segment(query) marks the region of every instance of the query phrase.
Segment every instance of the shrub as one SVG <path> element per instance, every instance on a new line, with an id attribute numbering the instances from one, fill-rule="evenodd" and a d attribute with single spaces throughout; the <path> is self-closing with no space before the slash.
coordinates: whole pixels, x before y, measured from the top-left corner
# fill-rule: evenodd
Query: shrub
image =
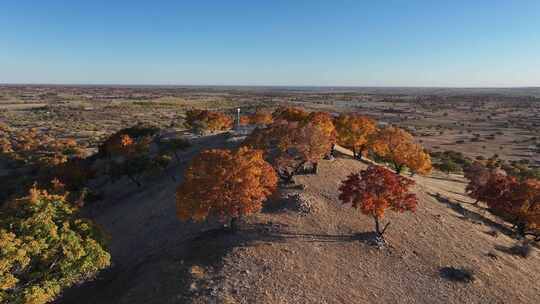
<path id="1" fill-rule="evenodd" d="M 191 143 L 186 139 L 182 138 L 171 138 L 173 139 L 163 140 L 158 142 L 158 146 L 161 154 L 166 154 L 164 155 L 170 154 L 174 155 L 175 159 L 179 162 L 180 162 L 180 158 L 178 152 L 180 150 L 185 150 L 191 147 Z"/>
<path id="2" fill-rule="evenodd" d="M 442 159 L 440 163 L 436 164 L 435 167 L 439 170 L 448 174 L 453 173 L 457 173 L 461 171 L 462 167 L 460 166 L 451 159 L 445 158 L 446 159 Z"/>
<path id="3" fill-rule="evenodd" d="M 140 177 L 149 171 L 158 169 L 165 170 L 169 164 L 173 155 L 179 160 L 178 152 L 176 151 L 186 149 L 191 145 L 186 139 L 173 139 L 162 141 L 158 135 L 160 129 L 148 129 L 140 127 L 132 127 L 134 128 L 123 129 L 112 135 L 102 143 L 99 149 L 98 157 L 105 158 L 107 166 L 106 173 L 114 182 L 125 175 L 131 181 L 139 187 L 142 185 Z"/>

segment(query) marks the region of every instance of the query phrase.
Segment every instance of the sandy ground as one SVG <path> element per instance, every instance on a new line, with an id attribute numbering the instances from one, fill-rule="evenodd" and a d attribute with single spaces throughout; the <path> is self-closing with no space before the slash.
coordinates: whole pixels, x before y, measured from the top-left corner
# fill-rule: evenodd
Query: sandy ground
<path id="1" fill-rule="evenodd" d="M 510 234 L 507 224 L 491 216 L 480 206 L 473 206 L 464 193 L 465 182 L 461 176 L 437 173 L 427 177 L 416 176 L 416 191 L 420 201 L 417 213 L 390 214 L 384 219 L 392 223 L 387 233 L 388 247 L 380 249 L 368 243 L 373 227 L 372 220 L 340 203 L 337 198 L 339 184 L 348 174 L 364 169 L 368 165 L 343 154 L 334 161 L 321 161 L 318 174 L 298 176 L 295 181 L 302 187 L 282 189 L 262 213 L 245 219 L 240 232 L 233 234 L 223 231 L 218 223 L 212 222 L 203 224 L 181 223 L 175 218 L 174 191 L 176 184 L 166 176 L 148 181 L 143 191 L 126 184 L 112 185 L 107 200 L 89 214 L 111 234 L 111 249 L 115 266 L 94 282 L 69 290 L 59 303 L 538 303 L 540 299 L 540 257 L 535 249 L 530 257 L 524 258 L 509 254 L 507 249 L 517 242 Z M 475 273 L 475 282 L 466 284 L 448 281 L 441 276 L 441 268 L 449 266 L 469 268 Z M 224 135 L 201 139 L 199 144 L 183 156 L 188 159 L 202 147 L 232 145 Z M 177 165 L 172 171 L 181 172 L 183 165 Z"/>

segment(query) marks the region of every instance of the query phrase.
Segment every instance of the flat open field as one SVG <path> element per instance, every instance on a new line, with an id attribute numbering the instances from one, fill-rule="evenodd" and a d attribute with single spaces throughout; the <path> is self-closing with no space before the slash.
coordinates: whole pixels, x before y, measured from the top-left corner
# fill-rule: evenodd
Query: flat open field
<path id="1" fill-rule="evenodd" d="M 191 108 L 218 110 L 234 115 L 239 106 L 243 113 L 259 108 L 272 108 L 281 104 L 297 105 L 312 110 L 323 110 L 333 112 L 357 112 L 370 116 L 383 123 L 395 124 L 409 129 L 430 151 L 459 151 L 471 158 L 482 156 L 487 158 L 495 154 L 501 159 L 509 161 L 527 160 L 532 166 L 540 166 L 540 155 L 538 147 L 540 143 L 540 96 L 538 90 L 532 89 L 440 89 L 402 89 L 346 88 L 332 89 L 318 88 L 190 87 L 152 87 L 0 86 L 0 121 L 17 128 L 38 128 L 58 137 L 71 137 L 92 148 L 111 133 L 139 122 L 149 123 L 164 128 L 182 129 L 183 112 Z"/>
<path id="2" fill-rule="evenodd" d="M 337 303 L 537 303 L 540 295 L 538 243 L 517 235 L 512 223 L 492 213 L 482 200 L 477 204 L 466 190 L 468 182 L 460 169 L 443 173 L 441 151 L 456 151 L 471 159 L 497 155 L 500 161 L 525 163 L 529 174 L 537 174 L 540 163 L 540 99 L 527 90 L 522 92 L 453 90 L 440 91 L 381 89 L 142 87 L 0 86 L 0 129 L 4 134 L 4 152 L 16 146 L 22 158 L 0 158 L 0 204 L 20 194 L 20 189 L 41 182 L 54 190 L 56 184 L 46 178 L 60 168 L 74 189 L 73 201 L 84 217 L 92 220 L 105 231 L 112 265 L 87 283 L 67 288 L 54 302 L 59 304 L 84 303 L 229 303 Z M 297 173 L 291 181 L 282 181 L 259 213 L 239 218 L 239 231 L 233 233 L 214 217 L 202 222 L 180 221 L 177 215 L 177 188 L 190 176 L 183 173 L 207 149 L 236 149 L 245 141 L 248 129 L 230 130 L 231 120 L 223 114 L 211 113 L 228 122 L 227 131 L 199 132 L 195 123 L 189 131 L 184 125 L 187 109 L 210 109 L 234 117 L 239 107 L 242 113 L 269 112 L 282 105 L 299 107 L 312 111 L 325 111 L 334 114 L 354 112 L 369 116 L 382 125 L 392 124 L 408 130 L 431 153 L 435 170 L 426 175 L 402 174 L 415 182 L 413 191 L 419 201 L 416 212 L 404 215 L 388 214 L 384 219 L 393 223 L 387 235 L 388 246 L 373 246 L 373 220 L 342 203 L 339 189 L 343 180 L 379 160 L 372 153 L 363 159 L 355 158 L 350 150 L 336 145 L 333 157 L 327 155 L 318 162 L 318 171 Z M 147 150 L 137 150 L 147 135 L 123 156 L 115 158 L 113 151 L 103 155 L 103 143 L 111 134 L 139 123 L 145 124 L 137 131 L 158 129 L 155 142 L 147 143 Z M 173 146 L 169 161 L 159 167 L 156 151 L 174 142 L 170 138 L 186 140 L 188 146 Z M 56 163 L 57 158 L 48 157 L 50 153 L 75 155 L 69 161 Z M 470 279 L 458 280 L 447 272 L 457 270 L 469 275 Z M 36 140 L 17 146 L 27 136 Z M 25 165 L 26 161 L 36 163 L 37 168 Z M 33 147 L 35 155 L 24 155 Z"/>

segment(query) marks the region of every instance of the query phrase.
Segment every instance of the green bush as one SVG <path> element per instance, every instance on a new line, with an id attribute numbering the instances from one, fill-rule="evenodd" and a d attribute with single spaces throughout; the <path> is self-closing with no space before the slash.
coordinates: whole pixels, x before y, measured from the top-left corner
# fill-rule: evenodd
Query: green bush
<path id="1" fill-rule="evenodd" d="M 452 173 L 456 173 L 461 172 L 462 168 L 461 166 L 450 159 L 444 159 L 439 163 L 434 165 L 435 168 L 448 174 Z"/>
<path id="2" fill-rule="evenodd" d="M 77 209 L 65 199 L 66 195 L 53 195 L 32 187 L 28 196 L 10 202 L 0 209 L 0 303 L 27 303 L 38 304 L 49 303 L 59 296 L 63 289 L 93 278 L 98 272 L 110 265 L 110 256 L 104 246 L 104 236 L 91 221 L 76 217 Z"/>

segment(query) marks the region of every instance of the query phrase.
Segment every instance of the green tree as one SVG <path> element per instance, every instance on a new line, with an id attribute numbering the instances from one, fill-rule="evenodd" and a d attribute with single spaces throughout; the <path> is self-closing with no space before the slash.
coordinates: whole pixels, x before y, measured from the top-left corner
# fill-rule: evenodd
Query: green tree
<path id="1" fill-rule="evenodd" d="M 448 174 L 460 172 L 463 168 L 458 164 L 456 163 L 452 160 L 447 158 L 443 158 L 440 163 L 435 165 L 435 167 L 439 170 L 444 172 Z"/>
<path id="2" fill-rule="evenodd" d="M 110 265 L 110 256 L 105 248 L 103 235 L 91 221 L 76 217 L 76 207 L 65 200 L 66 195 L 52 195 L 45 191 L 32 188 L 28 196 L 8 203 L 0 211 L 0 303 L 27 303 L 38 304 L 49 303 L 59 296 L 63 289 L 93 278 L 98 272 Z"/>

